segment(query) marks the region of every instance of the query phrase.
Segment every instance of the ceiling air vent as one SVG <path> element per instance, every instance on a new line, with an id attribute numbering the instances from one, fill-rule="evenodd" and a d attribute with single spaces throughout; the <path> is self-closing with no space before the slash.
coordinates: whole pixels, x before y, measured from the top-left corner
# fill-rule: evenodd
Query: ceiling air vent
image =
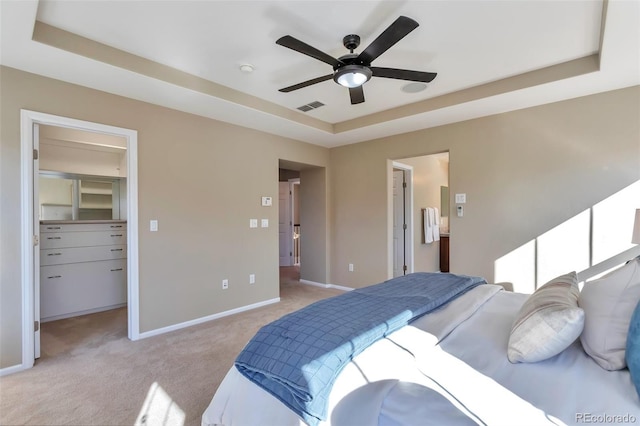
<path id="1" fill-rule="evenodd" d="M 325 104 L 322 103 L 318 101 L 315 101 L 308 104 L 298 107 L 297 109 L 304 112 L 307 112 L 313 109 L 315 109 L 325 105 Z"/>

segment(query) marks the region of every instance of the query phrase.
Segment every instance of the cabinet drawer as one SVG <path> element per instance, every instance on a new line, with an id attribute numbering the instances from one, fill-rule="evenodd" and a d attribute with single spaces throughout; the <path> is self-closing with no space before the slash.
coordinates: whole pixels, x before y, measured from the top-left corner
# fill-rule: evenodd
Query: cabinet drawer
<path id="1" fill-rule="evenodd" d="M 127 222 L 116 222 L 114 223 L 75 223 L 53 224 L 40 224 L 40 233 L 76 232 L 101 231 L 122 230 L 126 231 L 127 227 Z"/>
<path id="2" fill-rule="evenodd" d="M 116 230 L 112 231 L 99 231 L 77 232 L 70 232 L 48 233 L 41 235 L 41 249 L 63 248 L 72 247 L 102 246 L 107 245 L 119 245 L 126 244 L 126 230 Z"/>
<path id="3" fill-rule="evenodd" d="M 50 266 L 44 266 L 40 268 L 40 290 L 41 316 L 43 320 L 53 317 L 126 303 L 127 299 L 127 280 L 126 259 L 79 263 Z"/>
<path id="4" fill-rule="evenodd" d="M 43 266 L 82 262 L 119 259 L 126 258 L 127 252 L 127 245 L 116 245 L 114 246 L 102 246 L 70 248 L 44 249 L 40 250 L 40 265 Z"/>

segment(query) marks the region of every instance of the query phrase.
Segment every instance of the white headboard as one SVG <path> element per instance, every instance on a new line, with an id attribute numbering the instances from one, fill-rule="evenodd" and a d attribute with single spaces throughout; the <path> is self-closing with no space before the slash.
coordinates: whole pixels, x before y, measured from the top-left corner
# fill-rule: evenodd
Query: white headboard
<path id="1" fill-rule="evenodd" d="M 633 247 L 591 267 L 583 271 L 577 273 L 578 282 L 583 282 L 593 277 L 617 266 L 621 265 L 630 260 L 640 255 L 640 244 Z"/>

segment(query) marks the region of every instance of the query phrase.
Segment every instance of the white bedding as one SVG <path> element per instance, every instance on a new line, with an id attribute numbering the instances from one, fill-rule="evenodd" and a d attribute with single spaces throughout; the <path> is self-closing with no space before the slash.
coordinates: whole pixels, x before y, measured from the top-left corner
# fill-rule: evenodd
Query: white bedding
<path id="1" fill-rule="evenodd" d="M 481 285 L 436 311 L 416 320 L 410 325 L 375 343 L 349 363 L 340 374 L 331 392 L 328 419 L 320 425 L 407 425 L 478 424 L 499 425 L 578 424 L 585 423 L 588 415 L 631 416 L 640 423 L 640 402 L 631 381 L 628 370 L 610 372 L 601 368 L 585 354 L 578 341 L 560 355 L 543 362 L 532 364 L 512 364 L 507 360 L 506 351 L 510 328 L 514 318 L 527 295 L 506 292 L 496 285 Z M 202 417 L 202 426 L 305 425 L 296 415 L 270 394 L 248 380 L 232 366 Z"/>

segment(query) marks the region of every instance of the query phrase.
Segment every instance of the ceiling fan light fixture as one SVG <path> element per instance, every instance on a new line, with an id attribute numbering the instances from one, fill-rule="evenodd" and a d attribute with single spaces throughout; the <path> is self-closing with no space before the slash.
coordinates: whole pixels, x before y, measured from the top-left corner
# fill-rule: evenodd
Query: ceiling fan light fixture
<path id="1" fill-rule="evenodd" d="M 372 74 L 371 70 L 368 67 L 360 65 L 347 65 L 335 70 L 334 77 L 333 76 L 334 81 L 342 86 L 349 88 L 355 88 L 361 86 L 371 78 Z"/>

